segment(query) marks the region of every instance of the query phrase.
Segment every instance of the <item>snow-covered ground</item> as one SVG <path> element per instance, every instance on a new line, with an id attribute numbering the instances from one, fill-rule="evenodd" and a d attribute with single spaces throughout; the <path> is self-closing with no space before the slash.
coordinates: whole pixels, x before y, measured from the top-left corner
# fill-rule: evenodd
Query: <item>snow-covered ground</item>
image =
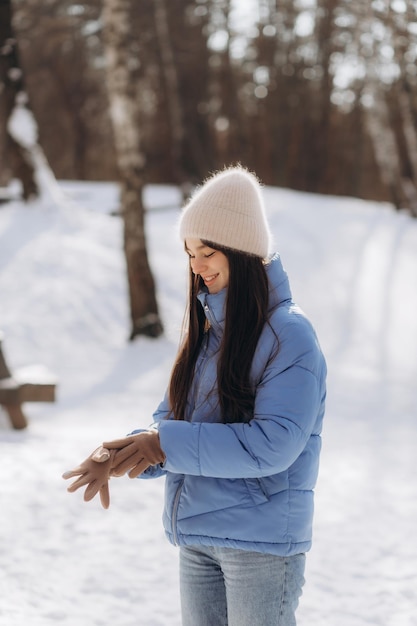
<path id="1" fill-rule="evenodd" d="M 96 500 L 84 504 L 81 491 L 70 496 L 60 475 L 87 456 L 103 439 L 118 437 L 137 427 L 148 425 L 165 388 L 177 346 L 184 305 L 187 261 L 175 232 L 179 201 L 175 188 L 153 187 L 146 190 L 150 260 L 156 279 L 165 335 L 157 340 L 141 338 L 128 343 L 129 326 L 120 218 L 111 215 L 119 203 L 115 184 L 61 183 L 67 201 L 55 206 L 52 197 L 26 206 L 17 201 L 0 205 L 0 328 L 5 332 L 4 349 L 12 367 L 39 362 L 54 370 L 59 380 L 58 401 L 51 405 L 25 405 L 30 424 L 26 431 L 11 431 L 5 414 L 0 412 L 0 455 L 2 467 L 0 490 L 0 626 L 179 626 L 177 550 L 166 542 L 161 525 L 163 481 L 111 480 L 111 508 L 105 512 Z M 417 222 L 385 205 L 352 199 L 309 195 L 282 189 L 265 188 L 265 199 L 277 246 L 290 276 L 294 297 L 309 315 L 318 332 L 329 366 L 329 390 L 320 478 L 316 494 L 315 541 L 307 561 L 307 581 L 298 615 L 299 626 L 416 626 L 417 618 Z"/>

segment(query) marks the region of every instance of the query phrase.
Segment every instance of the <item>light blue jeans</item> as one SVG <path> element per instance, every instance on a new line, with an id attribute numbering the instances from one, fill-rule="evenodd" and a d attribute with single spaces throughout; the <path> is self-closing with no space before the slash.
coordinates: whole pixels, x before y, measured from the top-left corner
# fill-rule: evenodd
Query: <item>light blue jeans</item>
<path id="1" fill-rule="evenodd" d="M 220 547 L 193 546 L 180 548 L 180 583 L 182 618 L 182 626 L 296 626 L 295 613 L 304 582 L 305 554 L 301 554 L 285 557 Z"/>

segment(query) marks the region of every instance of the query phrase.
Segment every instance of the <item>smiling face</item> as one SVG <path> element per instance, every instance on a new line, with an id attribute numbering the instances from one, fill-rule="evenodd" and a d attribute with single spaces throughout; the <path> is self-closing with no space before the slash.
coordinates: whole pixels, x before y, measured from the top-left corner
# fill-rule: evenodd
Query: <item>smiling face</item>
<path id="1" fill-rule="evenodd" d="M 187 239 L 185 242 L 185 249 L 190 259 L 190 266 L 193 273 L 200 275 L 208 289 L 209 293 L 213 294 L 217 293 L 229 285 L 229 262 L 225 254 L 219 250 L 216 250 L 205 244 L 199 239 Z"/>

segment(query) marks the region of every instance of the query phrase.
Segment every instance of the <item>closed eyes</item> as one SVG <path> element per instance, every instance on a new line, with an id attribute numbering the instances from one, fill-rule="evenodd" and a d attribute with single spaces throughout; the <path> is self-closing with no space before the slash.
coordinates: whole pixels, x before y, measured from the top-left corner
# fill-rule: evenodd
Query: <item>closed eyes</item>
<path id="1" fill-rule="evenodd" d="M 215 253 L 217 251 L 214 251 L 208 254 L 204 254 L 203 256 L 204 258 L 208 258 L 212 257 Z M 187 252 L 188 255 L 190 259 L 194 259 L 195 257 L 195 255 L 190 254 L 192 253 Z"/>

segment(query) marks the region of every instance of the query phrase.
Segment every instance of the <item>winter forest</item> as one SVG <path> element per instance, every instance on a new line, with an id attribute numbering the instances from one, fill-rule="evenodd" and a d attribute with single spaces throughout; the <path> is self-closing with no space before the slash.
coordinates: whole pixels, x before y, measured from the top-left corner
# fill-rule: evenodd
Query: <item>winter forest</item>
<path id="1" fill-rule="evenodd" d="M 94 0 L 81 4 L 59 0 L 3 0 L 0 5 L 0 184 L 6 185 L 14 178 L 20 179 L 25 199 L 40 193 L 34 170 L 40 149 L 57 179 L 120 181 L 125 229 L 124 246 L 130 290 L 132 339 L 138 334 L 157 336 L 162 332 L 152 275 L 147 258 L 142 190 L 147 183 L 170 183 L 181 187 L 184 196 L 210 172 L 236 161 L 256 171 L 263 183 L 316 193 L 343 195 L 388 202 L 417 216 L 417 3 L 413 0 L 301 0 L 297 1 L 167 0 Z M 13 114 L 19 106 L 30 110 L 36 122 L 36 139 L 31 151 L 12 129 Z"/>
<path id="2" fill-rule="evenodd" d="M 141 177 L 147 182 L 193 184 L 224 163 L 239 161 L 256 170 L 265 183 L 307 191 L 389 201 L 417 212 L 417 63 L 417 5 L 415 0 L 179 0 L 140 0 L 89 0 L 80 4 L 65 0 L 2 0 L 0 27 L 0 78 L 7 93 L 24 89 L 39 127 L 39 141 L 58 179 L 111 180 L 117 178 L 117 161 L 111 122 L 111 98 L 108 91 L 109 73 L 119 71 L 112 66 L 110 46 L 123 46 L 123 57 L 141 156 Z M 3 185 L 12 174 L 10 138 L 5 135 L 12 97 L 3 95 L 0 113 L 1 178 Z M 124 41 L 114 44 L 115 29 L 124 12 L 127 29 Z M 7 23 L 8 8 L 12 8 L 12 25 Z"/>

